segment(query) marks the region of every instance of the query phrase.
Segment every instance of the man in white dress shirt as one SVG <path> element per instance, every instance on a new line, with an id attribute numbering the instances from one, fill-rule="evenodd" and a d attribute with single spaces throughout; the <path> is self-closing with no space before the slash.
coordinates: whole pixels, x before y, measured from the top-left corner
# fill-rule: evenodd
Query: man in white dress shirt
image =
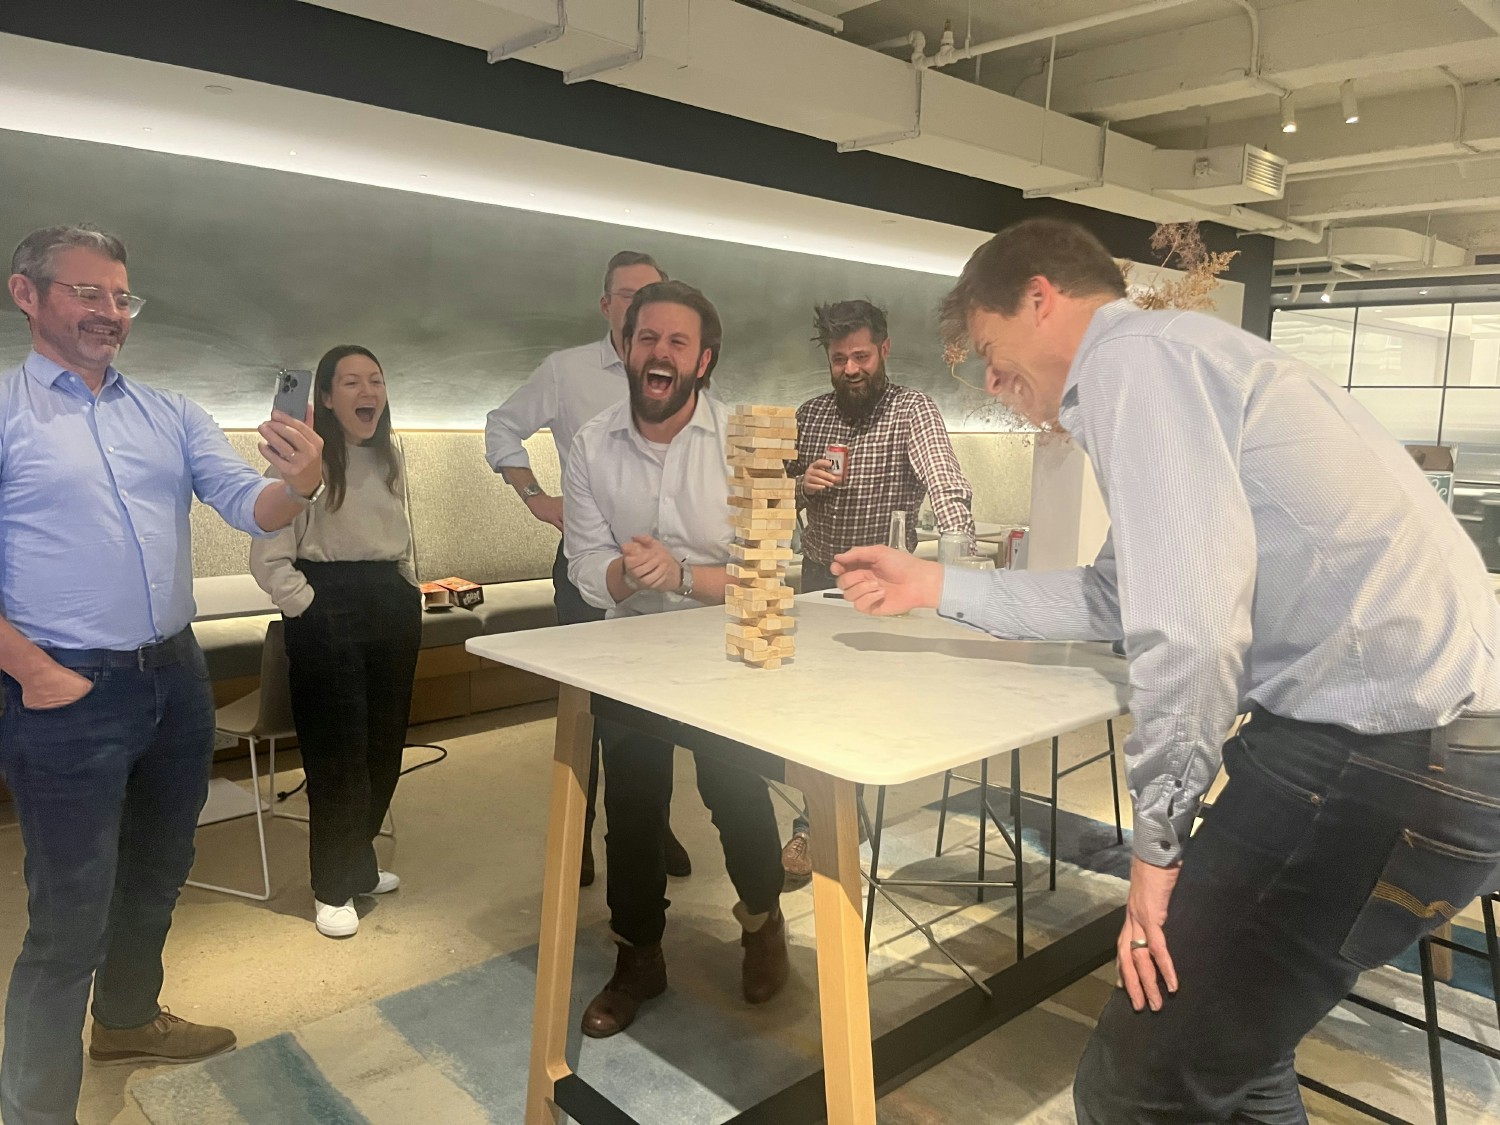
<path id="1" fill-rule="evenodd" d="M 610 328 L 603 340 L 551 353 L 516 392 L 486 416 L 486 459 L 492 469 L 510 483 L 534 517 L 563 531 L 563 497 L 548 495 L 537 482 L 523 442 L 543 427 L 551 429 L 564 476 L 573 439 L 580 428 L 602 411 L 624 400 L 627 392 L 621 337 L 625 316 L 638 289 L 668 278 L 649 254 L 628 250 L 615 253 L 606 268 L 599 307 Z M 603 619 L 604 612 L 587 603 L 569 579 L 564 545 L 560 540 L 552 572 L 555 611 L 560 625 Z M 600 751 L 596 739 L 591 759 L 580 884 L 591 885 L 596 874 L 591 839 L 595 813 Z M 690 858 L 667 824 L 667 872 L 676 878 L 691 874 Z"/>
<path id="2" fill-rule="evenodd" d="M 722 330 L 717 312 L 699 291 L 679 281 L 646 286 L 635 297 L 622 328 L 630 397 L 583 426 L 573 443 L 565 479 L 565 536 L 570 576 L 586 599 L 613 617 L 688 609 L 723 603 L 730 542 L 726 448 L 728 409 L 704 393 L 721 348 Z M 605 790 L 608 904 L 619 950 L 615 974 L 583 1014 L 582 1031 L 593 1038 L 612 1036 L 629 1026 L 644 1002 L 664 992 L 667 982 L 661 944 L 667 909 L 663 835 L 671 791 L 673 746 L 624 725 L 599 723 L 609 783 Z M 698 787 L 720 833 L 728 872 L 740 898 L 733 911 L 743 930 L 742 992 L 749 1003 L 764 1003 L 782 990 L 789 972 L 784 919 L 779 908 L 782 875 L 777 825 L 764 779 L 707 757 L 696 759 Z M 717 648 L 704 659 L 721 659 Z"/>
<path id="3" fill-rule="evenodd" d="M 1128 301 L 1118 268 L 1099 241 L 1076 224 L 1040 218 L 1003 231 L 973 255 L 944 308 L 945 320 L 986 359 L 989 390 L 1033 422 L 1066 431 L 1091 459 L 1113 526 L 1093 566 L 1053 571 L 960 572 L 882 548 L 857 548 L 834 559 L 841 588 L 861 611 L 890 614 L 920 606 L 1002 637 L 1123 641 L 1130 664 L 1132 732 L 1125 749 L 1135 819 L 1130 888 L 1116 955 L 1122 986 L 1106 1006 L 1080 1065 L 1073 1093 L 1080 1125 L 1220 1122 L 1304 1125 L 1293 1054 L 1301 1038 L 1349 992 L 1362 970 L 1384 964 L 1491 886 L 1500 860 L 1500 612 L 1477 548 L 1407 454 L 1357 401 L 1305 364 L 1223 321 L 1184 311 L 1143 312 Z M 1200 803 L 1219 771 L 1222 748 L 1229 779 L 1209 810 Z M 1252 718 L 1224 743 L 1237 712 Z"/>

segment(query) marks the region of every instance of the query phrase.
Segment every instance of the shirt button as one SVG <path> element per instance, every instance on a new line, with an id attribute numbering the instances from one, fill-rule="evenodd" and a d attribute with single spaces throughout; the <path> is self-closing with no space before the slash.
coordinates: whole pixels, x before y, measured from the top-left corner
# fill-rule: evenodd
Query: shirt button
<path id="1" fill-rule="evenodd" d="M 129 495 L 128 491 L 122 490 L 121 495 L 122 498 L 128 498 Z"/>
<path id="2" fill-rule="evenodd" d="M 107 447 L 107 452 L 111 453 L 115 453 L 115 448 L 112 446 Z"/>

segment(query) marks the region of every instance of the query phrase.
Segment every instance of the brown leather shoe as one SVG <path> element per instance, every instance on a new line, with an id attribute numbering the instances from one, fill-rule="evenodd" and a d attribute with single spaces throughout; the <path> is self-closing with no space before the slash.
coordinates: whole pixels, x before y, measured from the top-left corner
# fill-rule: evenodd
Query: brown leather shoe
<path id="1" fill-rule="evenodd" d="M 670 877 L 685 878 L 691 875 L 692 869 L 690 858 L 684 847 L 676 837 L 669 824 L 666 829 L 664 839 L 666 872 Z"/>
<path id="2" fill-rule="evenodd" d="M 744 953 L 742 968 L 742 988 L 745 999 L 753 1005 L 768 1002 L 784 988 L 789 976 L 789 961 L 785 920 L 778 904 L 756 932 L 744 931 L 741 936 Z"/>
<path id="3" fill-rule="evenodd" d="M 584 1035 L 594 1038 L 610 1037 L 626 1029 L 633 1023 L 642 1004 L 662 994 L 667 986 L 665 962 L 660 944 L 636 947 L 621 943 L 618 950 L 616 969 L 608 984 L 588 1005 L 582 1017 L 581 1028 Z"/>
<path id="4" fill-rule="evenodd" d="M 190 1063 L 233 1050 L 237 1043 L 234 1033 L 228 1029 L 191 1023 L 173 1015 L 164 1007 L 155 1020 L 140 1027 L 128 1029 L 110 1029 L 95 1022 L 92 1027 L 89 1054 L 92 1061 L 101 1065 L 143 1063 Z"/>
<path id="5" fill-rule="evenodd" d="M 594 857 L 590 840 L 586 838 L 584 842 L 580 870 L 580 887 L 590 887 L 595 881 L 596 874 Z"/>
<path id="6" fill-rule="evenodd" d="M 812 871 L 809 834 L 805 832 L 797 832 L 792 835 L 781 852 L 781 863 L 788 883 L 801 883 L 810 879 Z"/>

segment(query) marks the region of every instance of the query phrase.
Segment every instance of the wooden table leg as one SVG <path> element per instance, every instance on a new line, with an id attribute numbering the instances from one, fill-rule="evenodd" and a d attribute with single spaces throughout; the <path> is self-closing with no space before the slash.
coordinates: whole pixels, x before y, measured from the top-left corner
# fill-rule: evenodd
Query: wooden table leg
<path id="1" fill-rule="evenodd" d="M 785 779 L 805 793 L 812 827 L 811 841 L 818 975 L 828 1125 L 874 1125 L 876 1119 L 867 970 L 861 915 L 861 883 L 855 784 L 788 762 Z"/>
<path id="2" fill-rule="evenodd" d="M 525 1117 L 526 1125 L 557 1125 L 564 1117 L 550 1100 L 555 1082 L 571 1073 L 566 1054 L 579 901 L 579 877 L 586 796 L 593 732 L 589 692 L 560 684 L 549 820 L 547 831 L 536 991 Z"/>
<path id="3" fill-rule="evenodd" d="M 1434 978 L 1446 982 L 1451 982 L 1453 974 L 1453 951 L 1446 947 L 1434 944 L 1430 947 Z M 1444 922 L 1434 929 L 1432 936 L 1452 941 L 1452 922 Z"/>

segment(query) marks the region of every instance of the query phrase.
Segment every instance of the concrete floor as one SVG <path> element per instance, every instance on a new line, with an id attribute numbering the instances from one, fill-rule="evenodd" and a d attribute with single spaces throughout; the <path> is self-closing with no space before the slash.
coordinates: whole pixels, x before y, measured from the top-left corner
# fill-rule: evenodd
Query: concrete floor
<path id="1" fill-rule="evenodd" d="M 404 777 L 395 804 L 399 841 L 381 843 L 382 862 L 404 878 L 400 892 L 380 899 L 352 941 L 333 941 L 319 936 L 311 923 L 312 897 L 307 882 L 305 825 L 281 819 L 268 826 L 274 895 L 264 904 L 189 888 L 184 891 L 166 953 L 167 981 L 162 1001 L 181 1017 L 230 1025 L 247 1044 L 531 944 L 536 938 L 553 707 L 541 704 L 415 728 L 411 740 L 445 745 L 447 761 Z M 1079 983 L 881 1101 L 883 1125 L 925 1125 L 961 1121 L 1072 1122 L 1070 1085 L 1073 1068 L 1113 981 L 1110 969 Z M 673 901 L 727 907 L 733 900 L 708 814 L 696 796 L 686 755 L 679 754 L 679 797 L 674 806 L 673 825 L 695 859 L 695 876 L 673 884 Z M 259 875 L 253 823 L 245 819 L 202 829 L 195 878 L 251 887 Z M 21 843 L 8 805 L 0 809 L 0 968 L 6 973 L 26 927 Z M 80 1125 L 147 1125 L 126 1087 L 152 1070 L 88 1068 L 79 1114 Z M 1101 764 L 1063 781 L 1063 807 L 1103 820 L 1111 819 L 1108 773 Z M 1064 766 L 1104 748 L 1103 726 L 1063 739 Z M 795 941 L 811 943 L 810 894 L 804 890 L 786 903 Z M 932 780 L 899 790 L 887 806 L 893 811 L 933 800 L 940 787 Z M 1039 747 L 1024 756 L 1027 789 L 1045 788 L 1047 754 Z M 601 880 L 581 899 L 584 924 L 605 918 L 601 842 Z M 1352 1122 L 1366 1120 L 1309 1096 L 1315 1121 Z M 431 755 L 429 751 L 408 750 L 408 766 Z M 791 811 L 777 802 L 785 826 Z"/>

